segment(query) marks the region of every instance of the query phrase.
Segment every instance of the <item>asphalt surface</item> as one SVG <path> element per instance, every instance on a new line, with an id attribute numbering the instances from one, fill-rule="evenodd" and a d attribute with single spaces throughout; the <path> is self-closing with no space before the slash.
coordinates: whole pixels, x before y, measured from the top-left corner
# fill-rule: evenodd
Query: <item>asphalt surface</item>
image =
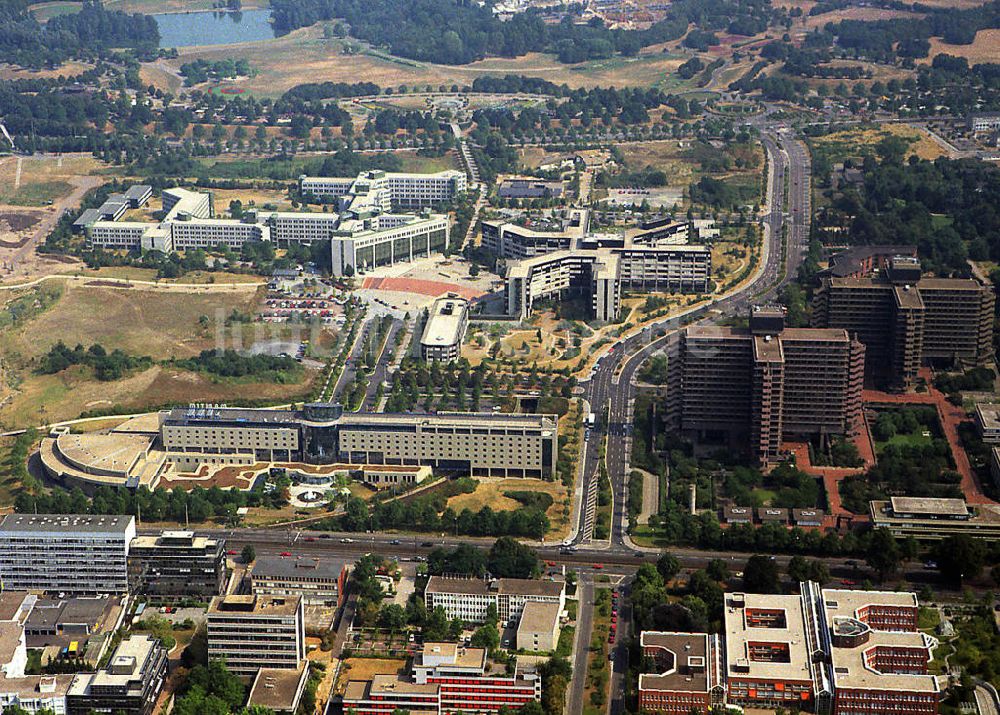
<path id="1" fill-rule="evenodd" d="M 578 583 L 577 590 L 578 607 L 573 659 L 573 675 L 569 688 L 566 713 L 583 713 L 584 697 L 586 683 L 586 676 L 590 651 L 589 647 L 593 625 L 594 603 L 594 586 L 592 580 L 588 577 L 582 577 Z"/>
<path id="2" fill-rule="evenodd" d="M 584 394 L 597 418 L 597 427 L 591 434 L 584 451 L 584 499 L 595 491 L 591 482 L 598 478 L 598 458 L 600 441 L 607 435 L 606 463 L 614 497 L 610 542 L 603 542 L 607 550 L 622 553 L 631 551 L 632 547 L 627 537 L 627 473 L 632 431 L 632 408 L 636 392 L 633 382 L 636 373 L 649 357 L 663 350 L 675 332 L 681 329 L 680 317 L 695 317 L 692 322 L 711 321 L 721 316 L 745 313 L 754 304 L 769 301 L 795 275 L 808 242 L 810 163 L 806 147 L 785 130 L 765 128 L 761 134 L 768 160 L 768 212 L 764 217 L 766 252 L 763 265 L 754 278 L 735 291 L 711 304 L 654 324 L 614 346 L 599 361 L 590 379 L 582 383 Z M 580 522 L 573 544 L 591 544 L 592 526 L 586 505 L 580 511 Z M 787 241 L 784 252 L 781 245 L 787 224 Z"/>

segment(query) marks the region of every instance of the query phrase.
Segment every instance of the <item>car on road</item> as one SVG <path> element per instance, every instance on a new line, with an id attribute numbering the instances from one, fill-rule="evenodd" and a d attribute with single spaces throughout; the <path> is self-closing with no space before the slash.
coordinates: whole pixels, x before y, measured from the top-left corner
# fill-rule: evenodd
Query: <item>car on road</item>
<path id="1" fill-rule="evenodd" d="M 308 536 L 310 537 L 304 537 L 303 541 L 308 542 L 313 542 L 317 541 L 316 537 Z"/>
<path id="2" fill-rule="evenodd" d="M 434 542 L 426 541 L 421 543 L 421 547 L 428 548 L 430 548 L 434 546 Z"/>
<path id="3" fill-rule="evenodd" d="M 390 545 L 400 545 L 401 543 L 402 542 L 398 539 L 394 539 L 390 541 Z"/>
<path id="4" fill-rule="evenodd" d="M 226 555 L 233 556 L 237 555 L 238 552 L 235 550 L 228 550 Z"/>
<path id="5" fill-rule="evenodd" d="M 594 563 L 596 564 L 592 564 L 592 568 L 596 570 L 600 570 L 604 568 L 603 564 L 602 564 Z"/>
<path id="6" fill-rule="evenodd" d="M 348 544 L 353 543 L 353 539 L 345 537 L 340 539 L 340 543 L 344 544 Z"/>
<path id="7" fill-rule="evenodd" d="M 550 567 L 555 567 L 556 565 L 557 564 L 553 561 L 546 561 L 546 566 Z"/>
<path id="8" fill-rule="evenodd" d="M 292 556 L 291 552 L 284 551 L 279 554 L 279 556 L 284 557 L 290 557 Z"/>
<path id="9" fill-rule="evenodd" d="M 849 579 L 842 579 L 841 578 L 840 583 L 845 586 L 857 586 L 856 581 Z"/>

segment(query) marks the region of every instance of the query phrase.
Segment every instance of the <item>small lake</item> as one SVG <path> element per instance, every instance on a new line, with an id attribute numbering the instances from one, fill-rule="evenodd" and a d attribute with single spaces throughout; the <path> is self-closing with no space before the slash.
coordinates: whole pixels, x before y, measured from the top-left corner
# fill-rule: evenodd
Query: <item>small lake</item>
<path id="1" fill-rule="evenodd" d="M 273 39 L 275 35 L 270 20 L 270 10 L 260 9 L 233 13 L 207 12 L 156 14 L 152 15 L 157 23 L 161 38 L 160 43 L 161 48 L 228 44 Z"/>

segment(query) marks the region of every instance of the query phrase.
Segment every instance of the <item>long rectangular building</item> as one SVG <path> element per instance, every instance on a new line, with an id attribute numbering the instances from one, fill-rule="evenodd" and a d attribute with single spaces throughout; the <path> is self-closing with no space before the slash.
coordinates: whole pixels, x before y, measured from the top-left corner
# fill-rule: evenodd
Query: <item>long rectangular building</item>
<path id="1" fill-rule="evenodd" d="M 440 576 L 431 576 L 425 589 L 425 605 L 429 611 L 441 606 L 450 620 L 456 618 L 468 623 L 484 623 L 490 606 L 495 607 L 500 621 L 507 625 L 517 624 L 527 602 L 555 604 L 561 612 L 565 607 L 565 584 L 560 581 L 502 578 L 489 581 L 481 579 L 451 578 Z"/>
<path id="2" fill-rule="evenodd" d="M 4 590 L 15 590 L 78 593 L 127 593 L 129 589 L 128 557 L 131 543 L 136 534 L 134 516 L 9 514 L 0 523 L 0 579 Z"/>
<path id="3" fill-rule="evenodd" d="M 426 208 L 450 202 L 467 190 L 466 173 L 455 170 L 446 170 L 434 173 L 401 173 L 372 170 L 360 173 L 357 177 L 318 177 L 300 176 L 299 185 L 302 194 L 321 199 L 325 198 L 340 199 L 377 194 L 376 202 L 388 211 L 390 205 L 399 208 Z"/>
<path id="4" fill-rule="evenodd" d="M 147 595 L 159 597 L 213 597 L 223 592 L 228 574 L 224 540 L 195 535 L 194 531 L 182 530 L 166 530 L 157 535 L 145 535 L 136 537 L 132 542 L 129 557 L 130 576 L 134 590 Z"/>
<path id="5" fill-rule="evenodd" d="M 547 477 L 555 474 L 558 444 L 556 415 L 514 415 L 483 413 L 439 413 L 432 415 L 371 413 L 345 413 L 338 405 L 310 404 L 300 411 L 228 408 L 211 406 L 178 408 L 161 415 L 161 439 L 169 460 L 190 469 L 202 463 L 227 464 L 249 464 L 258 461 L 408 465 L 420 465 L 477 476 L 508 476 Z"/>
<path id="6" fill-rule="evenodd" d="M 764 464 L 778 456 L 783 435 L 843 435 L 852 433 L 860 416 L 865 347 L 842 329 L 784 328 L 784 313 L 774 308 L 754 308 L 748 330 L 711 326 L 690 326 L 669 346 L 668 417 L 684 431 L 697 435 L 720 432 L 728 433 L 735 442 L 749 444 L 751 452 Z"/>

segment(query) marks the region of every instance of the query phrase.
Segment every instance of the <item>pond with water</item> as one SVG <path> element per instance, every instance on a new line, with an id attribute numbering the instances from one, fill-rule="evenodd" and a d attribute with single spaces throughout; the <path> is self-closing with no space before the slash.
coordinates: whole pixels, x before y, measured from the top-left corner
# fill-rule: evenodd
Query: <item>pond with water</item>
<path id="1" fill-rule="evenodd" d="M 272 39 L 276 36 L 270 21 L 270 10 L 262 9 L 230 13 L 214 12 L 173 13 L 152 15 L 159 28 L 161 48 L 181 47 L 201 45 L 219 45 Z"/>

